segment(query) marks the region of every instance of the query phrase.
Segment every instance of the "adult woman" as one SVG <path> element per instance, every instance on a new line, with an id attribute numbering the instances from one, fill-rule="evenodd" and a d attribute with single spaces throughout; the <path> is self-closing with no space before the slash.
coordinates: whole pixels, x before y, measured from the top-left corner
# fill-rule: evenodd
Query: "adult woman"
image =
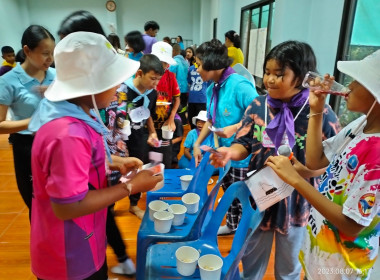
<path id="1" fill-rule="evenodd" d="M 235 64 L 239 63 L 243 64 L 244 62 L 244 56 L 240 47 L 241 46 L 240 37 L 235 31 L 231 30 L 225 33 L 225 44 L 228 49 L 228 56 L 233 59 L 231 66 L 232 68 Z"/>
<path id="2" fill-rule="evenodd" d="M 52 34 L 48 30 L 41 26 L 37 25 L 31 25 L 24 31 L 21 42 L 25 60 L 22 64 L 18 64 L 13 70 L 7 73 L 0 78 L 0 134 L 6 134 L 10 133 L 13 150 L 15 171 L 17 183 L 20 193 L 25 203 L 29 209 L 29 216 L 31 215 L 32 197 L 33 190 L 31 176 L 31 151 L 33 140 L 33 135 L 28 129 L 28 125 L 31 117 L 43 97 L 43 91 L 55 79 L 55 70 L 50 67 L 53 62 L 53 53 L 55 45 L 55 40 Z M 12 111 L 14 116 L 13 120 L 6 120 L 6 115 L 9 107 Z"/>

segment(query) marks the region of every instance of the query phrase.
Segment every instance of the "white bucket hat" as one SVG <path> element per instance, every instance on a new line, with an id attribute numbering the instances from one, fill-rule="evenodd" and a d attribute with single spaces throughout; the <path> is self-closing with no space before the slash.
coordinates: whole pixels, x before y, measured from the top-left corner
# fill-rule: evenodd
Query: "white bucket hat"
<path id="1" fill-rule="evenodd" d="M 338 61 L 337 66 L 339 71 L 350 76 L 362 85 L 368 90 L 369 90 L 380 104 L 380 76 L 379 72 L 380 60 L 380 50 L 379 50 L 359 61 Z"/>
<path id="2" fill-rule="evenodd" d="M 172 54 L 172 50 L 173 50 L 171 45 L 165 42 L 161 41 L 154 43 L 152 47 L 152 51 L 151 54 L 156 55 L 160 60 L 160 61 L 168 63 L 170 65 L 175 65 L 177 64 L 175 60 L 173 59 Z"/>
<path id="3" fill-rule="evenodd" d="M 138 70 L 140 63 L 119 55 L 105 37 L 102 35 L 90 32 L 75 32 L 68 35 L 57 44 L 54 53 L 56 72 L 56 78 L 46 91 L 44 96 L 51 101 L 60 101 L 100 93 L 105 91 L 120 84 L 129 78 Z"/>
<path id="4" fill-rule="evenodd" d="M 204 111 L 199 111 L 198 115 L 193 117 L 192 120 L 192 122 L 195 126 L 197 121 L 198 120 L 204 121 L 206 122 L 208 120 L 207 115 L 207 111 L 203 110 Z"/>

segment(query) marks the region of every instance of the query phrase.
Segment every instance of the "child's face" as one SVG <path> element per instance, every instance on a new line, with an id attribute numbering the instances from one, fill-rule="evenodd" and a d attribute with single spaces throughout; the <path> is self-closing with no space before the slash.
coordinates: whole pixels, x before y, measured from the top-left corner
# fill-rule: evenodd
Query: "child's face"
<path id="1" fill-rule="evenodd" d="M 196 63 L 198 66 L 197 71 L 200 75 L 203 81 L 208 81 L 212 80 L 213 76 L 214 76 L 213 73 L 215 71 L 208 71 L 203 69 L 203 64 L 201 60 L 197 57 L 196 58 Z"/>
<path id="2" fill-rule="evenodd" d="M 101 93 L 95 95 L 95 99 L 97 107 L 100 108 L 106 108 L 110 105 L 111 101 L 115 98 L 116 92 L 116 90 L 121 86 L 119 85 L 116 86 L 105 91 Z"/>
<path id="3" fill-rule="evenodd" d="M 132 48 L 127 44 L 129 43 L 125 41 L 125 47 L 126 45 L 125 50 L 128 52 L 132 52 L 133 53 L 134 52 L 133 48 Z"/>
<path id="4" fill-rule="evenodd" d="M 294 80 L 295 76 L 293 71 L 286 66 L 284 72 L 281 68 L 275 59 L 271 59 L 267 61 L 265 68 L 265 72 L 263 78 L 263 82 L 267 90 L 269 95 L 273 98 L 282 100 L 282 101 L 286 102 L 290 101 L 293 96 L 297 94 L 300 90 L 296 88 L 297 80 L 298 79 Z"/>
<path id="5" fill-rule="evenodd" d="M 362 85 L 358 82 L 356 81 L 352 81 L 349 86 L 350 92 L 347 98 L 346 97 L 347 105 L 347 109 L 354 112 L 359 112 L 365 114 L 367 113 L 374 102 L 375 100 L 374 96 Z"/>
<path id="6" fill-rule="evenodd" d="M 186 57 L 187 59 L 191 59 L 193 57 L 193 53 L 192 50 L 188 49 L 186 51 Z"/>
<path id="7" fill-rule="evenodd" d="M 10 64 L 14 64 L 15 60 L 15 53 L 13 52 L 11 53 L 4 53 L 2 56 L 2 57 L 6 62 Z"/>
<path id="8" fill-rule="evenodd" d="M 145 90 L 143 91 L 148 90 L 155 89 L 162 76 L 152 70 L 144 74 L 140 69 L 136 75 L 137 87 L 137 88 L 141 87 Z"/>
<path id="9" fill-rule="evenodd" d="M 55 46 L 55 42 L 52 39 L 48 38 L 40 41 L 37 47 L 32 50 L 31 50 L 26 46 L 24 46 L 24 52 L 28 61 L 29 62 L 37 69 L 43 71 L 47 71 L 53 62 L 53 54 Z"/>
<path id="10" fill-rule="evenodd" d="M 200 130 L 202 130 L 203 127 L 205 123 L 205 122 L 206 121 L 198 120 L 196 122 L 196 127 Z"/>
<path id="11" fill-rule="evenodd" d="M 159 30 L 157 29 L 153 30 L 151 27 L 150 29 L 146 31 L 146 34 L 152 37 L 156 37 L 157 34 Z"/>

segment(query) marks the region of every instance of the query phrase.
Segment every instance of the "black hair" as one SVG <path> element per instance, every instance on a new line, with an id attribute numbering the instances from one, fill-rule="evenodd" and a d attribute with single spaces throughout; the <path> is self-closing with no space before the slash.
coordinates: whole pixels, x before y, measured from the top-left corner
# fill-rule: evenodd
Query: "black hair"
<path id="1" fill-rule="evenodd" d="M 17 53 L 15 57 L 15 61 L 20 63 L 20 64 L 24 63 L 25 60 L 25 56 L 23 50 L 24 49 L 20 49 Z"/>
<path id="2" fill-rule="evenodd" d="M 309 44 L 303 42 L 295 41 L 286 41 L 276 46 L 269 52 L 265 58 L 263 68 L 265 74 L 266 65 L 269 60 L 274 59 L 281 68 L 283 72 L 287 66 L 291 70 L 292 70 L 295 76 L 294 81 L 298 80 L 297 88 L 303 89 L 302 82 L 307 72 L 310 71 L 316 72 L 316 68 L 317 64 L 315 55 L 313 50 Z"/>
<path id="3" fill-rule="evenodd" d="M 14 53 L 14 49 L 10 46 L 3 46 L 1 49 L 1 51 L 3 55 L 5 54 Z"/>
<path id="4" fill-rule="evenodd" d="M 121 49 L 121 46 L 119 36 L 115 33 L 110 33 L 107 37 L 107 39 L 116 50 L 119 49 Z"/>
<path id="5" fill-rule="evenodd" d="M 192 56 L 189 61 L 191 66 L 192 65 L 195 63 L 195 52 L 193 48 L 191 47 L 187 47 L 185 50 L 185 55 L 186 57 L 186 52 L 188 49 L 191 50 L 193 55 Z"/>
<path id="6" fill-rule="evenodd" d="M 55 40 L 54 36 L 45 28 L 39 25 L 30 25 L 24 32 L 22 36 L 21 42 L 21 46 L 22 48 L 26 45 L 31 50 L 35 49 L 39 44 L 41 40 L 48 39 L 55 41 Z"/>
<path id="7" fill-rule="evenodd" d="M 176 54 L 181 54 L 181 48 L 179 44 L 177 43 L 176 43 L 172 45 L 173 49 L 173 52 Z"/>
<path id="8" fill-rule="evenodd" d="M 147 22 L 146 22 L 144 26 L 144 30 L 147 31 L 150 29 L 155 30 L 159 30 L 160 28 L 157 22 L 155 21 L 149 21 Z"/>
<path id="9" fill-rule="evenodd" d="M 184 59 L 186 56 L 186 51 L 181 49 L 180 52 L 180 53 L 183 57 Z"/>
<path id="10" fill-rule="evenodd" d="M 171 41 L 170 37 L 167 36 L 163 38 L 163 41 L 169 43 L 171 46 Z"/>
<path id="11" fill-rule="evenodd" d="M 83 10 L 78 10 L 80 11 L 73 12 L 62 21 L 60 27 L 58 31 L 58 35 L 63 37 L 74 32 L 81 31 L 97 33 L 106 36 L 104 32 L 102 27 L 99 22 L 90 12 Z"/>
<path id="12" fill-rule="evenodd" d="M 125 42 L 134 50 L 134 53 L 138 53 L 144 50 L 145 48 L 145 42 L 143 39 L 141 32 L 137 31 L 132 31 L 128 33 L 127 33 L 124 38 Z"/>
<path id="13" fill-rule="evenodd" d="M 232 63 L 232 59 L 228 57 L 227 47 L 223 44 L 217 39 L 212 39 L 211 41 L 205 42 L 198 47 L 196 51 L 196 57 L 202 61 L 202 68 L 207 71 L 218 70 L 229 67 Z"/>
<path id="14" fill-rule="evenodd" d="M 239 48 L 241 47 L 241 42 L 239 34 L 234 31 L 235 30 L 231 30 L 225 33 L 225 37 L 227 38 L 233 43 L 234 47 Z"/>
<path id="15" fill-rule="evenodd" d="M 152 54 L 145 54 L 141 57 L 140 62 L 140 68 L 144 74 L 148 73 L 149 71 L 153 71 L 158 74 L 162 76 L 164 73 L 164 69 L 160 60 L 158 57 Z"/>
<path id="16" fill-rule="evenodd" d="M 183 42 L 183 40 L 181 35 L 179 35 L 176 37 L 180 39 L 180 42 Z"/>

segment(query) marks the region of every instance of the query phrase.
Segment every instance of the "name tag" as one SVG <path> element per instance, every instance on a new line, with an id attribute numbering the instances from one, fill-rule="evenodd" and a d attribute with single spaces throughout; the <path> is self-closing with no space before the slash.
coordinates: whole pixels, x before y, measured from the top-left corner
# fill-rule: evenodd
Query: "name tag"
<path id="1" fill-rule="evenodd" d="M 274 148 L 275 146 L 271 139 L 268 135 L 265 129 L 262 133 L 262 143 L 263 147 L 270 148 Z M 281 143 L 281 145 L 288 145 L 289 147 L 289 140 L 287 135 L 284 131 L 283 137 Z"/>

